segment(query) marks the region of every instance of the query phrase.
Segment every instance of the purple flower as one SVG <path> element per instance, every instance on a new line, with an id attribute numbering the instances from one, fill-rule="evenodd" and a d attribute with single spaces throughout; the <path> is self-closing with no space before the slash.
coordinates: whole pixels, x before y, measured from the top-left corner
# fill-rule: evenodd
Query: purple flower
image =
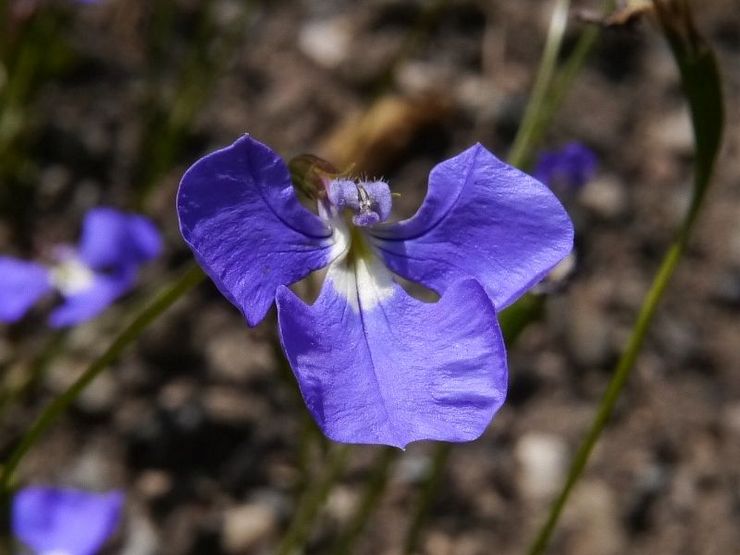
<path id="1" fill-rule="evenodd" d="M 533 175 L 539 180 L 546 184 L 554 190 L 566 193 L 572 193 L 584 186 L 586 182 L 592 178 L 596 170 L 597 160 L 595 153 L 583 144 L 576 142 L 567 143 L 561 150 L 545 151 L 539 154 Z"/>
<path id="2" fill-rule="evenodd" d="M 316 217 L 297 201 L 286 165 L 276 153 L 247 135 L 228 147 L 203 157 L 188 170 L 181 182 L 177 203 L 182 234 L 199 262 L 223 294 L 242 311 L 249 325 L 257 325 L 276 301 L 281 340 L 307 406 L 324 433 L 335 441 L 403 446 L 420 439 L 467 441 L 479 437 L 504 401 L 507 385 L 506 353 L 495 313 L 520 296 L 571 250 L 573 230 L 567 214 L 547 187 L 500 161 L 478 144 L 432 169 L 426 200 L 413 217 L 395 224 L 382 223 L 390 214 L 391 195 L 387 183 L 327 179 Z M 328 271 L 319 297 L 311 307 L 298 298 L 287 286 L 328 265 Z M 407 294 L 394 279 L 394 273 L 442 294 L 438 303 L 424 303 Z"/>
<path id="3" fill-rule="evenodd" d="M 157 256 L 161 249 L 161 240 L 158 231 L 148 219 L 138 215 L 123 213 L 111 208 L 94 208 L 87 213 L 84 220 L 81 239 L 77 247 L 64 246 L 55 248 L 56 265 L 46 266 L 38 263 L 0 256 L 0 322 L 14 322 L 22 318 L 29 308 L 43 296 L 55 290 L 63 296 L 64 302 L 52 312 L 49 321 L 50 325 L 57 328 L 79 324 L 96 316 L 122 295 L 133 287 L 139 266 Z"/>
<path id="4" fill-rule="evenodd" d="M 115 530 L 120 520 L 124 498 L 122 492 L 96 493 L 76 490 L 45 487 L 30 487 L 19 491 L 12 500 L 12 530 L 17 538 L 39 555 L 92 555 L 98 551 Z"/>

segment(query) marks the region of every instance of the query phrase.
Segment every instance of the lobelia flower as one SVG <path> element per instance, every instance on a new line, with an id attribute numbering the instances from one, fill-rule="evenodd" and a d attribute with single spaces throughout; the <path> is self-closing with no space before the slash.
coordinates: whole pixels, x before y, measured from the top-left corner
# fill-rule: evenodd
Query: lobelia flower
<path id="1" fill-rule="evenodd" d="M 467 441 L 479 437 L 504 401 L 507 385 L 506 353 L 495 313 L 519 297 L 572 249 L 573 230 L 566 212 L 546 186 L 500 161 L 479 144 L 436 166 L 431 172 L 427 196 L 415 216 L 397 223 L 384 223 L 391 210 L 391 194 L 385 182 L 325 178 L 316 216 L 298 202 L 286 165 L 276 153 L 248 135 L 228 147 L 203 157 L 186 172 L 180 185 L 177 202 L 181 231 L 196 258 L 223 294 L 241 310 L 250 327 L 258 324 L 276 301 L 281 341 L 309 410 L 326 436 L 338 442 L 381 444 L 403 447 L 416 439 Z M 328 271 L 318 299 L 309 307 L 286 286 L 328 265 Z M 409 295 L 395 280 L 393 273 L 437 291 L 441 296 L 437 303 L 425 303 Z"/>
<path id="2" fill-rule="evenodd" d="M 554 190 L 566 193 L 571 193 L 575 192 L 584 186 L 586 182 L 592 178 L 596 170 L 597 160 L 595 153 L 583 144 L 576 142 L 572 142 L 565 145 L 562 149 L 542 152 L 538 157 L 533 174 L 536 178 L 549 186 Z"/>
<path id="3" fill-rule="evenodd" d="M 46 487 L 29 487 L 19 491 L 12 500 L 12 531 L 19 540 L 32 549 L 35 555 L 92 555 L 99 550 L 116 529 L 121 517 L 124 498 L 123 493 L 117 491 L 105 493 L 93 493 L 77 490 Z"/>
<path id="4" fill-rule="evenodd" d="M 139 215 L 127 214 L 111 208 L 100 207 L 88 211 L 83 222 L 81 239 L 76 247 L 62 246 L 54 249 L 54 257 L 57 263 L 49 267 L 35 262 L 0 256 L 0 322 L 12 323 L 18 320 L 43 296 L 57 290 L 65 301 L 50 314 L 49 325 L 57 328 L 78 324 L 93 318 L 133 287 L 140 266 L 158 255 L 161 250 L 161 237 L 151 221 Z"/>

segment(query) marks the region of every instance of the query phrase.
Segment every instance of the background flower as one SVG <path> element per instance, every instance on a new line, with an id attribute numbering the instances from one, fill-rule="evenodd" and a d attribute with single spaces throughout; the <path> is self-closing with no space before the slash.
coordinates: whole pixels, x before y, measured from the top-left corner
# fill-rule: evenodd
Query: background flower
<path id="1" fill-rule="evenodd" d="M 57 290 L 65 300 L 50 315 L 49 322 L 52 327 L 62 327 L 78 324 L 96 316 L 122 295 L 133 287 L 139 267 L 144 263 L 156 257 L 161 250 L 161 239 L 158 232 L 150 220 L 142 216 L 124 213 L 112 208 L 99 207 L 91 210 L 86 214 L 79 243 L 76 247 L 62 246 L 54 250 L 55 264 L 51 266 L 0 256 L 0 322 L 14 322 L 20 319 L 35 302 L 48 293 Z"/>
<path id="2" fill-rule="evenodd" d="M 556 191 L 568 194 L 572 194 L 585 185 L 588 180 L 592 178 L 596 171 L 597 165 L 597 158 L 595 153 L 588 147 L 578 142 L 570 142 L 558 150 L 544 151 L 539 154 L 533 173 L 535 177 Z"/>
<path id="3" fill-rule="evenodd" d="M 13 532 L 18 539 L 39 555 L 92 555 L 97 552 L 116 529 L 121 518 L 124 497 L 121 492 L 95 493 L 78 490 L 47 487 L 29 487 L 19 491 L 13 498 L 11 524 Z"/>

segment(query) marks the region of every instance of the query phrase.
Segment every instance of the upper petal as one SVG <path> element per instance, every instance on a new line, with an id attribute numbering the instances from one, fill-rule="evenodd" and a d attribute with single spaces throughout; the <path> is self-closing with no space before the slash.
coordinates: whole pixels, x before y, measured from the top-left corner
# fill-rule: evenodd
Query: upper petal
<path id="1" fill-rule="evenodd" d="M 136 269 L 130 266 L 111 274 L 96 273 L 89 287 L 64 297 L 64 302 L 49 315 L 49 324 L 56 328 L 71 326 L 85 322 L 97 316 L 121 296 L 133 287 L 136 276 Z"/>
<path id="2" fill-rule="evenodd" d="M 140 264 L 158 256 L 162 247 L 160 234 L 149 219 L 137 214 L 131 214 L 107 207 L 99 207 L 89 210 L 86 214 L 83 222 L 81 238 L 79 243 L 78 254 L 82 261 L 93 269 L 100 270 Z"/>
<path id="3" fill-rule="evenodd" d="M 281 158 L 266 146 L 246 135 L 228 147 L 208 155 L 194 164 L 183 177 L 178 193 L 177 204 L 181 232 L 201 265 L 225 296 L 242 311 L 251 326 L 260 322 L 272 303 L 278 286 L 295 282 L 327 264 L 332 257 L 332 231 L 324 222 L 301 206 L 295 195 L 288 170 Z"/>
<path id="4" fill-rule="evenodd" d="M 333 440 L 350 443 L 384 444 L 402 447 L 413 441 L 425 439 L 465 441 L 477 438 L 485 429 L 505 398 L 507 375 L 505 350 L 493 307 L 480 285 L 473 280 L 458 282 L 447 290 L 438 303 L 428 304 L 411 298 L 393 279 L 377 258 L 373 264 L 360 260 L 353 270 L 343 262 L 331 265 L 320 296 L 313 306 L 308 306 L 286 288 L 278 290 L 277 301 L 281 339 L 307 405 L 322 431 Z"/>
<path id="5" fill-rule="evenodd" d="M 427 196 L 416 214 L 409 219 L 390 226 L 381 226 L 373 230 L 375 244 L 392 270 L 406 278 L 441 292 L 454 281 L 468 277 L 479 280 L 498 310 L 511 303 L 539 280 L 572 249 L 573 230 L 571 221 L 561 204 L 546 186 L 531 177 L 499 160 L 481 145 L 477 144 L 460 154 L 436 166 L 431 172 Z"/>
<path id="6" fill-rule="evenodd" d="M 0 322 L 12 323 L 20 319 L 38 299 L 52 290 L 49 272 L 45 267 L 39 264 L 8 257 L 0 257 Z"/>
<path id="7" fill-rule="evenodd" d="M 97 552 L 116 528 L 120 519 L 124 496 L 120 492 L 100 493 L 91 493 L 77 490 L 42 487 L 29 487 L 18 492 L 13 499 L 12 516 L 12 529 L 17 538 L 38 553 L 67 553 L 71 555 L 92 555 Z"/>

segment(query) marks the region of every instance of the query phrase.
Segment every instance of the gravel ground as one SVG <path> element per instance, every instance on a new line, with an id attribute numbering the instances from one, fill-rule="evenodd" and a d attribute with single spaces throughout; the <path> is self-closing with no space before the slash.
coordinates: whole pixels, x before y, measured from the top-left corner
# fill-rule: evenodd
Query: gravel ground
<path id="1" fill-rule="evenodd" d="M 423 196 L 430 167 L 478 140 L 504 157 L 521 116 L 546 33 L 549 3 L 452 1 L 436 12 L 431 3 L 377 0 L 361 3 L 344 0 L 255 2 L 243 23 L 238 1 L 214 1 L 211 50 L 192 53 L 202 5 L 191 0 L 174 2 L 175 31 L 152 40 L 152 11 L 144 0 L 110 1 L 74 12 L 63 32 L 76 56 L 64 72 L 43 84 L 33 102 L 25 144 L 35 185 L 27 195 L 3 195 L 0 250 L 18 255 L 36 256 L 61 239 L 74 241 L 82 213 L 100 203 L 147 210 L 166 233 L 167 255 L 147 271 L 141 289 L 94 322 L 71 331 L 39 383 L 4 416 L 0 447 L 4 455 L 44 402 L 61 391 L 108 342 L 130 312 L 158 284 L 175 275 L 189 255 L 177 232 L 173 198 L 180 175 L 200 155 L 248 131 L 286 156 L 309 151 L 388 179 L 399 193 L 398 217 L 412 213 Z M 510 351 L 511 388 L 508 402 L 481 440 L 454 447 L 420 552 L 432 555 L 519 554 L 530 540 L 591 417 L 659 261 L 686 208 L 691 191 L 691 130 L 670 52 L 652 27 L 642 21 L 631 29 L 606 31 L 546 137 L 546 147 L 578 139 L 599 153 L 600 173 L 583 190 L 564 199 L 577 227 L 577 270 L 567 287 L 549 298 L 545 318 L 529 327 Z M 127 492 L 127 519 L 108 552 L 130 555 L 270 553 L 294 511 L 297 488 L 321 468 L 316 445 L 301 456 L 307 414 L 274 347 L 274 315 L 252 330 L 209 283 L 188 296 L 151 327 L 135 348 L 98 379 L 28 457 L 21 470 L 22 482 L 46 482 L 98 488 L 123 487 Z M 643 554 L 724 555 L 740 552 L 740 197 L 740 130 L 736 99 L 740 93 L 740 15 L 733 0 L 719 0 L 699 6 L 699 26 L 716 48 L 725 77 L 728 125 L 718 173 L 690 249 L 671 285 L 613 419 L 567 509 L 550 553 L 573 555 Z M 355 551 L 360 554 L 399 554 L 417 487 L 428 470 L 433 444 L 413 444 L 396 463 L 386 492 Z M 325 553 L 356 502 L 378 448 L 360 447 L 353 452 L 348 469 L 311 534 L 309 553 Z M 50 341 L 41 308 L 21 324 L 0 330 L 0 361 L 6 375 L 21 374 Z M 174 109 L 184 87 L 193 85 L 193 106 L 166 167 L 154 173 L 145 157 L 165 141 L 157 117 Z M 565 45 L 569 48 L 583 24 L 574 20 Z"/>

